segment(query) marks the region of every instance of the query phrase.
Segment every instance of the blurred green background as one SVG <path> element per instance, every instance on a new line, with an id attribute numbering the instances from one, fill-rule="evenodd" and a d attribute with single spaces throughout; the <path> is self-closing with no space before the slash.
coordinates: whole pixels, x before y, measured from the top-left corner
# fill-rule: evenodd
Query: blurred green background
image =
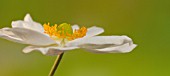
<path id="1" fill-rule="evenodd" d="M 55 76 L 170 76 L 170 42 L 170 0 L 0 0 L 0 28 L 7 27 L 11 27 L 11 21 L 15 20 L 19 20 L 23 19 L 26 13 L 30 13 L 34 20 L 42 24 L 47 22 L 59 24 L 65 22 L 73 24 L 77 24 L 88 27 L 96 25 L 102 27 L 106 30 L 102 35 L 127 35 L 133 39 L 135 43 L 139 45 L 131 53 L 123 54 L 94 54 L 81 49 L 72 51 L 66 52 L 58 69 Z M 0 76 L 47 76 L 56 57 L 57 56 L 45 56 L 38 52 L 34 52 L 27 54 L 22 53 L 22 50 L 26 45 L 15 43 L 2 39 L 0 39 Z"/>

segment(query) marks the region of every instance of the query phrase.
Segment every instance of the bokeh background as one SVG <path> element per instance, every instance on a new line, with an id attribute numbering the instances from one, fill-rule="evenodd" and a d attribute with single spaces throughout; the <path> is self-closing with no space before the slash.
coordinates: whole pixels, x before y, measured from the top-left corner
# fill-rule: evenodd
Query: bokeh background
<path id="1" fill-rule="evenodd" d="M 88 27 L 96 25 L 102 27 L 106 30 L 102 35 L 127 35 L 133 39 L 135 43 L 139 45 L 131 53 L 123 54 L 94 54 L 81 49 L 72 51 L 66 52 L 56 73 L 55 76 L 170 76 L 170 28 L 170 0 L 0 0 L 0 28 L 7 27 L 11 27 L 11 21 L 23 19 L 26 13 L 30 13 L 34 20 L 43 24 L 49 22 L 53 24 L 55 23 L 59 24 L 65 22 L 72 24 L 77 24 Z M 0 76 L 47 76 L 56 57 L 57 56 L 45 56 L 38 52 L 34 52 L 27 54 L 22 53 L 22 50 L 26 45 L 15 43 L 2 39 L 0 39 Z"/>

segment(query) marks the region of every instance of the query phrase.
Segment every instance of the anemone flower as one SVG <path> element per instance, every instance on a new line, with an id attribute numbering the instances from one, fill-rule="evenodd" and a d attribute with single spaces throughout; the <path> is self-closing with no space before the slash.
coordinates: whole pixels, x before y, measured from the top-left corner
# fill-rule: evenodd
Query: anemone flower
<path id="1" fill-rule="evenodd" d="M 58 65 L 64 52 L 75 49 L 81 48 L 91 52 L 98 53 L 126 53 L 132 51 L 137 45 L 133 43 L 132 39 L 127 36 L 123 35 L 124 36 L 95 36 L 104 32 L 104 29 L 100 27 L 92 26 L 94 27 L 85 28 L 87 27 L 80 27 L 77 25 L 70 26 L 72 25 L 65 23 L 63 23 L 59 25 L 56 24 L 52 26 L 51 27 L 50 23 L 46 23 L 43 25 L 40 24 L 40 23 L 33 21 L 30 15 L 31 14 L 26 14 L 24 20 L 22 20 L 12 21 L 12 28 L 5 27 L 5 28 L 0 29 L 0 37 L 11 41 L 23 44 L 26 44 L 30 46 L 25 47 L 23 50 L 24 53 L 28 53 L 32 51 L 40 51 L 42 54 L 47 55 L 57 55 L 59 56 L 53 68 L 52 72 L 53 74 L 55 70 Z M 52 74 L 49 75 L 52 76 Z"/>

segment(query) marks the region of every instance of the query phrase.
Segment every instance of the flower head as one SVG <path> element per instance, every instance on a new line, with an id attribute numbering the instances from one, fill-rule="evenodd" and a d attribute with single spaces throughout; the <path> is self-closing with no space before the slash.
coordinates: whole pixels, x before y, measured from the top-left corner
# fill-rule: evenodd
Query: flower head
<path id="1" fill-rule="evenodd" d="M 95 36 L 104 32 L 104 29 L 103 28 L 94 26 L 89 28 L 83 27 L 80 28 L 78 25 L 75 25 L 71 26 L 70 24 L 64 23 L 57 25 L 58 24 L 50 25 L 50 23 L 46 23 L 43 25 L 40 24 L 40 23 L 33 21 L 30 15 L 28 13 L 23 20 L 13 21 L 12 24 L 12 28 L 4 28 L 0 29 L 0 37 L 5 39 L 20 43 L 30 45 L 23 49 L 24 54 L 25 53 L 28 53 L 34 50 L 39 51 L 46 55 L 56 55 L 66 51 L 80 48 L 85 49 L 92 52 L 101 53 L 124 53 L 132 51 L 136 46 L 136 44 L 133 44 L 133 43 L 132 39 L 126 36 Z"/>

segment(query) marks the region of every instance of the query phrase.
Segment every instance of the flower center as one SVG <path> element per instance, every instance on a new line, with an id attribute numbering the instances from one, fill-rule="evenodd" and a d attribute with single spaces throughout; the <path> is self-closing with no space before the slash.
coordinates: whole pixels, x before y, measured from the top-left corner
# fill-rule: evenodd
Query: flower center
<path id="1" fill-rule="evenodd" d="M 70 40 L 74 40 L 75 39 L 84 37 L 86 35 L 87 29 L 86 27 L 82 27 L 79 29 L 77 29 L 73 30 L 70 24 L 64 23 L 63 23 L 59 25 L 56 24 L 52 26 L 50 26 L 50 23 L 42 25 L 44 26 L 44 33 L 48 34 L 51 38 L 55 40 L 61 39 L 64 40 L 62 39 Z"/>

